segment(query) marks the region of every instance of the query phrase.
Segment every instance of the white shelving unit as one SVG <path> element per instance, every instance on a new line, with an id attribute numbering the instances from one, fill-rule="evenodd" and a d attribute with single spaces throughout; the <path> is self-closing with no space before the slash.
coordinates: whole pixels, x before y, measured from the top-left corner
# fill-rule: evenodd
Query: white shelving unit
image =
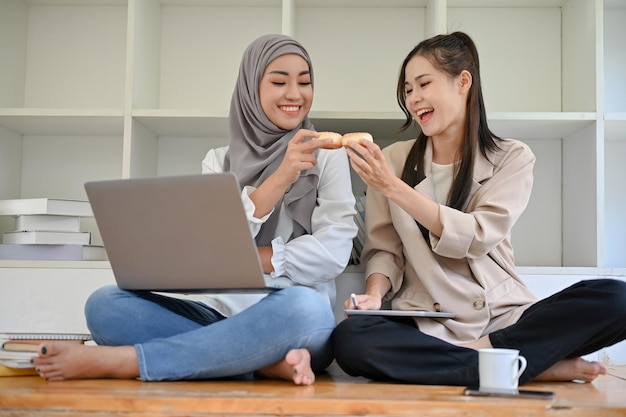
<path id="1" fill-rule="evenodd" d="M 430 35 L 457 30 L 467 31 L 478 44 L 487 110 L 492 129 L 499 135 L 525 140 L 537 155 L 534 192 L 529 206 L 513 232 L 518 265 L 548 271 L 592 270 L 599 275 L 626 276 L 626 189 L 624 184 L 626 151 L 626 24 L 626 1 L 620 0 L 136 0 L 13 0 L 0 3 L 0 198 L 39 197 L 86 198 L 82 185 L 87 180 L 200 173 L 200 162 L 208 149 L 227 143 L 227 114 L 241 54 L 249 42 L 263 33 L 286 33 L 303 42 L 314 62 L 315 90 L 312 118 L 318 130 L 370 130 L 380 145 L 416 136 L 415 132 L 396 133 L 402 117 L 395 100 L 396 79 L 401 61 L 413 46 Z M 48 271 L 46 280 L 63 280 L 66 269 L 53 263 L 0 261 L 0 286 L 20 271 L 36 268 Z M 101 275 L 100 267 L 85 261 L 74 266 L 84 272 L 87 286 L 91 274 Z M 355 180 L 355 193 L 360 193 L 364 186 Z M 0 316 L 0 328 L 4 326 L 5 313 Z"/>

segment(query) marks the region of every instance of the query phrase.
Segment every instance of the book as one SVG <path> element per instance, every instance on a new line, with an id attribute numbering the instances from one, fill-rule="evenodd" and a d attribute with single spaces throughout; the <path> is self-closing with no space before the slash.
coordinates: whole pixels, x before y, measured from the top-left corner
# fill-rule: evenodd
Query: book
<path id="1" fill-rule="evenodd" d="M 15 217 L 15 231 L 53 231 L 76 232 L 80 231 L 80 216 L 68 216 L 43 214 L 41 215 L 20 215 Z"/>
<path id="2" fill-rule="evenodd" d="M 91 240 L 91 232 L 68 232 L 36 231 L 14 231 L 12 232 L 3 232 L 3 244 L 68 244 L 89 245 Z"/>
<path id="3" fill-rule="evenodd" d="M 88 217 L 93 217 L 93 212 L 89 201 L 67 199 L 47 198 L 25 198 L 23 199 L 8 199 L 0 200 L 0 215 L 8 215 L 12 216 L 27 215 L 58 215 Z"/>
<path id="4" fill-rule="evenodd" d="M 21 368 L 17 368 L 9 367 L 4 365 L 0 365 L 0 377 L 23 376 L 34 376 L 39 375 L 33 367 Z"/>
<path id="5" fill-rule="evenodd" d="M 93 339 L 90 333 L 73 333 L 55 332 L 51 333 L 41 332 L 4 332 L 0 334 L 0 340 L 4 341 L 13 340 L 73 340 L 88 341 Z"/>
<path id="6" fill-rule="evenodd" d="M 46 341 L 45 339 L 30 339 L 28 340 L 8 340 L 2 343 L 2 350 L 6 351 L 31 352 L 37 352 L 38 348 L 40 344 Z"/>
<path id="7" fill-rule="evenodd" d="M 10 339 L 12 340 L 7 340 L 2 343 L 2 350 L 6 351 L 25 352 L 37 352 L 40 344 L 51 340 L 49 339 L 18 339 L 20 340 Z M 79 340 L 71 339 L 73 340 L 63 340 L 65 341 L 79 343 L 84 343 L 84 340 L 77 339 Z"/>
<path id="8" fill-rule="evenodd" d="M 37 352 L 19 351 L 6 351 L 0 348 L 0 365 L 2 365 L 11 368 L 32 368 L 33 366 L 31 362 L 31 359 L 37 356 Z"/>
<path id="9" fill-rule="evenodd" d="M 64 245 L 42 244 L 0 244 L 0 260 L 54 260 L 77 261 L 103 261 L 108 260 L 107 254 L 104 246 L 92 245 L 78 245 L 70 244 Z"/>

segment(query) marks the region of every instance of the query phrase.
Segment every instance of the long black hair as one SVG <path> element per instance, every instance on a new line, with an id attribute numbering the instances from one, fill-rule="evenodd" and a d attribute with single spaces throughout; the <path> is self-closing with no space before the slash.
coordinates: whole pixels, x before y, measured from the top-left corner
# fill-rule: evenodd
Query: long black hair
<path id="1" fill-rule="evenodd" d="M 503 139 L 494 134 L 488 127 L 480 77 L 478 50 L 471 38 L 463 32 L 455 32 L 447 35 L 438 35 L 420 42 L 407 56 L 402 63 L 397 86 L 397 102 L 407 118 L 399 131 L 403 131 L 412 125 L 413 119 L 406 105 L 405 81 L 407 64 L 415 56 L 423 56 L 436 68 L 453 77 L 459 76 L 464 69 L 472 75 L 472 82 L 467 99 L 466 110 L 465 138 L 458 152 L 460 161 L 455 171 L 453 181 L 447 201 L 447 205 L 459 210 L 463 210 L 468 200 L 473 178 L 474 157 L 478 148 L 486 159 L 487 152 L 500 149 L 497 142 Z M 402 174 L 403 180 L 413 188 L 425 178 L 423 159 L 428 139 L 421 130 L 418 137 L 407 157 Z M 428 231 L 420 224 L 423 234 L 428 242 Z"/>

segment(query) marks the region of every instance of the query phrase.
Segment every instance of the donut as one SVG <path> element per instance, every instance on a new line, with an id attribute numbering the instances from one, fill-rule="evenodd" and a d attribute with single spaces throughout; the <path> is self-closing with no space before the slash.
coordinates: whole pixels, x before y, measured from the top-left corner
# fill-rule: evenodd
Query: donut
<path id="1" fill-rule="evenodd" d="M 342 136 L 341 141 L 343 147 L 347 146 L 350 141 L 357 141 L 360 139 L 364 139 L 373 142 L 373 138 L 371 134 L 366 132 L 355 132 L 351 133 L 347 133 Z"/>
<path id="2" fill-rule="evenodd" d="M 317 140 L 322 139 L 332 139 L 333 141 L 334 142 L 322 148 L 327 149 L 337 149 L 342 147 L 342 135 L 335 132 L 326 131 L 322 132 L 319 132 L 319 136 L 316 138 Z"/>

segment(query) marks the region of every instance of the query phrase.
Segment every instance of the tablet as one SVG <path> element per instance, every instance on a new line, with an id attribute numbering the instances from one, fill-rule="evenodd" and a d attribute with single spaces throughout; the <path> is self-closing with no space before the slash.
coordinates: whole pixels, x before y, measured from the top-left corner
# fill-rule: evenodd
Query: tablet
<path id="1" fill-rule="evenodd" d="M 350 309 L 345 309 L 344 311 L 348 316 L 353 315 L 370 315 L 389 316 L 412 317 L 446 318 L 454 318 L 456 313 L 446 312 L 438 312 L 418 310 L 388 310 L 384 309 L 380 310 L 372 310 Z"/>

